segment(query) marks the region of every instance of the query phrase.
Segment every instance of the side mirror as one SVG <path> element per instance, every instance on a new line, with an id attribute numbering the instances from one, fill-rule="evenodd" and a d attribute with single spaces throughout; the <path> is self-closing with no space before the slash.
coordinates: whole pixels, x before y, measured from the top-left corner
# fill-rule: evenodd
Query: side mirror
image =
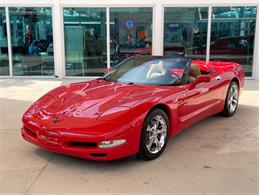
<path id="1" fill-rule="evenodd" d="M 200 75 L 200 77 L 199 75 L 195 81 L 196 85 L 197 83 L 206 82 L 210 82 L 211 78 L 211 76 L 209 75 Z"/>
<path id="2" fill-rule="evenodd" d="M 104 74 L 110 73 L 109 72 L 113 69 L 111 68 L 107 68 L 105 69 L 104 70 Z"/>

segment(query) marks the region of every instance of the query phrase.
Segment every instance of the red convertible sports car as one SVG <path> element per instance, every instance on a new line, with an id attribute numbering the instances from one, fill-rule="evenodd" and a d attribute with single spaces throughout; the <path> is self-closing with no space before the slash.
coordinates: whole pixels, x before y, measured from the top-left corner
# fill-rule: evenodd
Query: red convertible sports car
<path id="1" fill-rule="evenodd" d="M 112 160 L 136 154 L 142 159 L 149 160 L 157 158 L 164 150 L 169 139 L 190 125 L 210 116 L 219 113 L 226 116 L 232 116 L 236 111 L 238 104 L 238 100 L 244 84 L 244 70 L 239 64 L 231 62 L 216 62 L 194 61 L 183 57 L 170 58 L 155 56 L 139 56 L 129 58 L 119 64 L 103 77 L 92 81 L 69 84 L 52 90 L 37 101 L 26 111 L 22 119 L 23 125 L 21 132 L 24 139 L 49 151 L 95 160 Z"/>

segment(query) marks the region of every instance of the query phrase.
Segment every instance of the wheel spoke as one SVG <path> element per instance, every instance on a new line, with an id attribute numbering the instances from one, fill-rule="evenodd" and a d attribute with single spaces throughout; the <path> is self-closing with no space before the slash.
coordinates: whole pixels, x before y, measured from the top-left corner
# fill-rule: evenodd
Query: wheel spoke
<path id="1" fill-rule="evenodd" d="M 236 97 L 238 93 L 236 89 L 232 96 L 232 98 Z"/>
<path id="2" fill-rule="evenodd" d="M 233 87 L 231 87 L 230 92 L 229 96 L 230 94 L 230 97 L 232 97 L 233 91 Z"/>
<path id="3" fill-rule="evenodd" d="M 233 110 L 233 106 L 231 102 L 229 105 L 229 110 L 232 111 Z"/>
<path id="4" fill-rule="evenodd" d="M 157 115 L 155 119 L 156 121 L 155 125 L 156 123 L 156 130 L 158 128 L 160 121 L 161 120 L 159 115 Z"/>
<path id="5" fill-rule="evenodd" d="M 155 137 L 151 136 L 150 138 L 149 136 L 149 141 L 147 145 L 148 149 L 151 149 L 152 144 L 154 143 Z"/>
<path id="6" fill-rule="evenodd" d="M 160 130 L 157 130 L 156 134 L 158 135 L 164 133 L 168 132 L 167 131 L 166 128 L 164 128 Z"/>
<path id="7" fill-rule="evenodd" d="M 159 141 L 157 137 L 155 137 L 154 142 L 158 151 L 161 149 L 161 146 Z"/>
<path id="8" fill-rule="evenodd" d="M 146 129 L 147 132 L 152 132 L 152 129 L 149 124 L 147 127 L 147 131 Z"/>
<path id="9" fill-rule="evenodd" d="M 155 122 L 152 128 L 154 131 L 156 130 L 158 125 L 157 122 Z"/>

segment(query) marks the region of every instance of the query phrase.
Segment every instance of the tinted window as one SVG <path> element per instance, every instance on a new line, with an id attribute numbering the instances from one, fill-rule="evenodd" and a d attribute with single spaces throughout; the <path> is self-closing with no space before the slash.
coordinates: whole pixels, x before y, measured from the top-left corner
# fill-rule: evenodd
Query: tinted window
<path id="1" fill-rule="evenodd" d="M 1 7 L 0 8 L 0 75 L 9 75 L 9 63 L 8 56 L 7 39 L 6 20 L 5 12 L 5 8 Z"/>
<path id="2" fill-rule="evenodd" d="M 64 18 L 65 57 L 66 69 L 66 76 L 93 76 L 102 75 L 107 62 L 106 45 L 106 8 L 64 8 L 63 12 Z"/>
<path id="3" fill-rule="evenodd" d="M 235 62 L 240 64 L 244 67 L 246 76 L 252 76 L 253 53 L 254 45 L 255 28 L 256 20 L 256 7 L 213 7 L 212 13 L 211 34 L 210 56 L 210 60 L 229 61 Z"/>
<path id="4" fill-rule="evenodd" d="M 52 9 L 45 7 L 13 7 L 9 9 L 11 34 L 12 48 L 13 70 L 13 74 L 16 76 L 36 75 L 34 76 L 42 75 L 54 75 L 54 62 L 53 41 L 52 18 Z"/>
<path id="5" fill-rule="evenodd" d="M 129 7 L 127 8 L 110 8 L 110 63 L 112 67 L 116 65 L 125 59 L 131 56 L 140 55 L 152 55 L 152 7 Z"/>
<path id="6" fill-rule="evenodd" d="M 207 37 L 208 15 L 208 7 L 200 7 L 196 8 L 190 7 L 185 8 L 177 7 L 166 7 L 164 10 L 164 55 L 169 56 L 173 56 L 180 55 L 187 56 L 193 59 L 206 59 L 206 43 Z"/>

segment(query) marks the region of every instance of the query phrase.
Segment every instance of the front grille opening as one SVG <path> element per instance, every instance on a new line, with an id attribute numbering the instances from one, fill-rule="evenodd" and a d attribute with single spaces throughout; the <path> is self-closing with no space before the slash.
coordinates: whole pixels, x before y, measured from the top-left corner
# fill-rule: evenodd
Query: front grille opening
<path id="1" fill-rule="evenodd" d="M 28 135 L 32 137 L 37 138 L 37 134 L 28 128 L 24 126 L 24 129 Z"/>
<path id="2" fill-rule="evenodd" d="M 104 157 L 108 155 L 104 153 L 103 153 L 91 153 L 90 155 L 94 157 Z"/>
<path id="3" fill-rule="evenodd" d="M 69 142 L 69 144 L 68 142 L 69 146 L 76 147 L 96 147 L 97 145 L 97 143 L 93 142 Z"/>

